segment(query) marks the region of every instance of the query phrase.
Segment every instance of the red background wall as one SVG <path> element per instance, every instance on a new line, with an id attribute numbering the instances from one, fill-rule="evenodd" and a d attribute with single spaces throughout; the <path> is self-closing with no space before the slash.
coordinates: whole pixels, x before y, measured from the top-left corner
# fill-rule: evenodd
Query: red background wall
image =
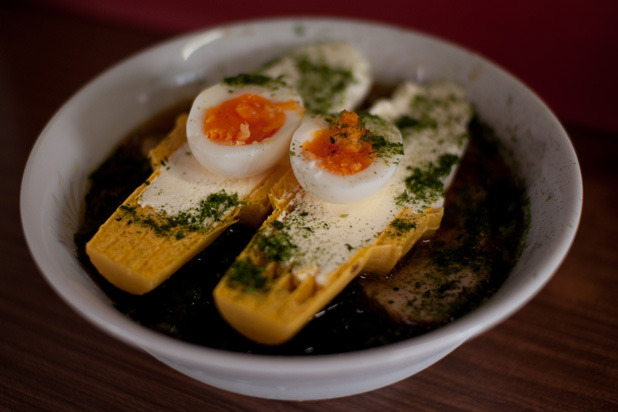
<path id="1" fill-rule="evenodd" d="M 87 19 L 102 20 L 143 30 L 151 30 L 172 35 L 239 20 L 276 16 L 320 15 L 361 18 L 396 24 L 438 36 L 480 53 L 507 69 L 525 82 L 542 97 L 563 121 L 585 125 L 611 131 L 618 131 L 618 0 L 579 1 L 565 0 L 527 0 L 506 2 L 493 0 L 450 1 L 446 0 L 424 1 L 366 0 L 354 3 L 329 0 L 316 0 L 304 2 L 277 0 L 273 1 L 143 0 L 34 0 L 37 4 L 68 12 Z"/>

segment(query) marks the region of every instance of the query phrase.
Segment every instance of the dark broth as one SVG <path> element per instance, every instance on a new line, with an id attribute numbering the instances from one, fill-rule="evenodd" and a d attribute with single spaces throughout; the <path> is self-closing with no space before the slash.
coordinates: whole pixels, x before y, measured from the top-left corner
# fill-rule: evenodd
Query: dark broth
<path id="1" fill-rule="evenodd" d="M 470 126 L 471 138 L 470 148 L 462 160 L 458 174 L 446 198 L 443 226 L 431 240 L 418 247 L 428 251 L 424 258 L 438 262 L 449 249 L 444 240 L 461 231 L 459 238 L 466 237 L 466 248 L 450 254 L 451 270 L 482 270 L 486 274 L 473 290 L 467 290 L 453 303 L 441 308 L 441 315 L 429 322 L 405 323 L 390 315 L 364 290 L 362 279 L 354 281 L 289 342 L 275 347 L 259 345 L 244 338 L 231 329 L 218 313 L 212 298 L 212 291 L 227 268 L 253 235 L 255 229 L 238 225 L 232 226 L 212 244 L 154 291 L 142 296 L 128 294 L 109 284 L 90 263 L 85 251 L 85 244 L 94 234 L 98 228 L 138 185 L 148 178 L 151 171 L 147 151 L 169 131 L 177 114 L 187 110 L 188 104 L 183 104 L 162 114 L 129 135 L 103 165 L 91 174 L 91 187 L 86 197 L 84 219 L 75 239 L 80 260 L 91 276 L 108 296 L 118 310 L 144 326 L 182 340 L 209 347 L 240 352 L 285 355 L 322 354 L 346 352 L 379 346 L 418 335 L 460 317 L 481 304 L 503 283 L 516 261 L 527 224 L 525 194 L 522 184 L 512 174 L 499 153 L 491 131 L 476 119 Z M 461 201 L 472 193 L 485 200 L 477 202 Z M 470 232 L 482 228 L 485 240 L 480 243 L 481 236 L 469 236 Z M 444 282 L 432 293 L 432 299 L 444 292 Z M 449 276 L 444 265 L 440 265 L 441 276 Z M 400 266 L 409 261 L 406 256 Z"/>

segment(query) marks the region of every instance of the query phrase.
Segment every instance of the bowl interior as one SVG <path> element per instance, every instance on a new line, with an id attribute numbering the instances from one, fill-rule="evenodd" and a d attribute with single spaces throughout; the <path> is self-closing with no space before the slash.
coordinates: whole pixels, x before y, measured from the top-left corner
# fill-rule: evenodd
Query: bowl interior
<path id="1" fill-rule="evenodd" d="M 516 79 L 481 56 L 431 37 L 403 29 L 365 22 L 327 19 L 279 19 L 241 23 L 186 35 L 147 50 L 110 69 L 88 84 L 62 107 L 42 132 L 32 151 L 23 176 L 21 198 L 21 214 L 25 235 L 35 261 L 50 284 L 68 304 L 95 324 L 121 339 L 144 349 L 188 374 L 190 369 L 209 376 L 212 384 L 262 397 L 261 389 L 248 390 L 243 386 L 224 386 L 242 374 L 249 381 L 269 375 L 275 382 L 291 374 L 315 380 L 337 370 L 344 375 L 354 371 L 381 370 L 390 377 L 379 382 L 340 389 L 335 385 L 328 395 L 337 396 L 370 389 L 407 376 L 435 361 L 467 339 L 495 325 L 521 307 L 542 288 L 562 262 L 575 235 L 581 210 L 582 186 L 577 158 L 567 135 L 555 117 L 537 96 Z M 166 107 L 197 94 L 202 88 L 226 76 L 255 69 L 293 46 L 331 40 L 343 40 L 357 45 L 373 63 L 374 75 L 378 81 L 391 84 L 404 79 L 422 82 L 435 79 L 452 79 L 464 85 L 480 117 L 494 128 L 502 142 L 506 153 L 526 183 L 530 200 L 530 226 L 521 258 L 507 282 L 485 305 L 454 323 L 412 340 L 360 353 L 305 359 L 285 359 L 227 353 L 197 347 L 145 330 L 116 311 L 107 298 L 85 272 L 76 258 L 73 237 L 77 227 L 89 173 L 98 166 L 127 132 Z M 393 369 L 393 365 L 403 362 L 416 368 Z M 306 392 L 282 398 L 307 398 Z"/>

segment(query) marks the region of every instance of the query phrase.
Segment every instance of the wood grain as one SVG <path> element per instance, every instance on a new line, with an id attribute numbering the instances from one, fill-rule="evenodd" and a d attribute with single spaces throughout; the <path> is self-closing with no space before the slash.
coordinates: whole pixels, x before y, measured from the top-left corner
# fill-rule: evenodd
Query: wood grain
<path id="1" fill-rule="evenodd" d="M 256 399 L 230 393 L 201 384 L 174 371 L 144 353 L 107 336 L 73 312 L 46 283 L 27 252 L 19 220 L 19 184 L 28 153 L 40 130 L 63 102 L 95 75 L 124 57 L 164 39 L 164 35 L 80 20 L 69 16 L 4 3 L 0 8 L 0 120 L 2 126 L 0 160 L 0 257 L 2 264 L 0 285 L 0 411 L 180 411 L 197 410 L 220 411 L 357 411 L 361 410 L 478 411 L 536 410 L 549 411 L 618 410 L 618 253 L 617 177 L 618 135 L 566 122 L 582 164 L 585 192 L 582 221 L 573 248 L 555 277 L 527 306 L 499 326 L 465 344 L 443 360 L 411 378 L 374 392 L 335 400 L 295 403 Z"/>

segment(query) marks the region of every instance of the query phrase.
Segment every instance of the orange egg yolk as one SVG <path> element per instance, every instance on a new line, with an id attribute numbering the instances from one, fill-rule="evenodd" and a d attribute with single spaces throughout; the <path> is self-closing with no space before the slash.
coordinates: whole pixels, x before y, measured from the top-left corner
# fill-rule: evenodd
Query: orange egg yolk
<path id="1" fill-rule="evenodd" d="M 367 131 L 361 122 L 357 113 L 345 111 L 331 125 L 328 129 L 322 129 L 313 133 L 312 139 L 305 142 L 302 147 L 303 154 L 307 160 L 315 161 L 318 167 L 333 174 L 342 176 L 353 175 L 369 167 L 373 161 L 375 156 L 372 145 L 366 140 Z"/>
<path id="2" fill-rule="evenodd" d="M 204 134 L 213 142 L 224 145 L 245 145 L 260 142 L 276 134 L 286 121 L 285 110 L 298 110 L 299 104 L 293 100 L 275 103 L 257 94 L 245 94 L 226 101 L 217 106 L 211 108 L 206 111 L 203 127 Z"/>

